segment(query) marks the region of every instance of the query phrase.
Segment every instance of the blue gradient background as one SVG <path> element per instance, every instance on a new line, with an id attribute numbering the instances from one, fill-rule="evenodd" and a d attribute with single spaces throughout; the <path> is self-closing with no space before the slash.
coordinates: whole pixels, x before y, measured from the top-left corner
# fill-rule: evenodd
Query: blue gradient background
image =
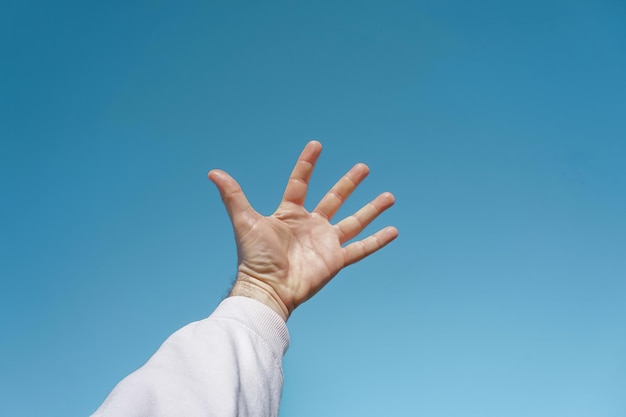
<path id="1" fill-rule="evenodd" d="M 557 1 L 433 1 L 267 2 L 233 1 L 56 2 L 3 0 L 0 15 L 0 414 L 7 416 L 77 416 L 92 413 L 119 380 L 142 364 L 175 329 L 209 314 L 228 290 L 237 263 L 231 227 L 216 190 L 206 178 L 208 170 L 219 167 L 237 177 L 255 208 L 268 215 L 277 205 L 290 170 L 303 145 L 313 137 L 325 144 L 306 203 L 311 209 L 326 190 L 356 162 L 369 163 L 372 173 L 337 216 L 345 216 L 384 190 L 393 191 L 398 203 L 368 230 L 394 223 L 400 230 L 400 238 L 378 254 L 348 269 L 290 319 L 292 345 L 286 357 L 282 416 L 534 416 L 625 416 L 626 404 L 626 4 L 617 0 Z"/>

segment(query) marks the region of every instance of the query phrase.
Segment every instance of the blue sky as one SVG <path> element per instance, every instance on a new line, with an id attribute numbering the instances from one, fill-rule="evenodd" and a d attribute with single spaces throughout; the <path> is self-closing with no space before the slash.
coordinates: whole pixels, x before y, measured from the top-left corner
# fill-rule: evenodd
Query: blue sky
<path id="1" fill-rule="evenodd" d="M 238 179 L 256 210 L 268 214 L 276 207 L 293 162 L 308 139 L 319 139 L 325 147 L 313 177 L 308 206 L 312 208 L 325 191 L 356 162 L 367 162 L 372 173 L 337 216 L 347 215 L 386 189 L 395 193 L 397 204 L 369 228 L 397 225 L 400 238 L 376 255 L 343 271 L 325 290 L 294 313 L 289 322 L 292 343 L 286 358 L 282 416 L 327 416 L 620 416 L 626 413 L 626 82 L 626 5 L 618 0 L 558 1 L 287 2 L 165 1 L 137 2 L 3 1 L 0 16 L 0 335 L 0 414 L 14 416 L 89 415 L 119 380 L 142 364 L 175 329 L 208 315 L 226 293 L 235 273 L 236 256 L 230 223 L 206 172 L 222 167 Z"/>

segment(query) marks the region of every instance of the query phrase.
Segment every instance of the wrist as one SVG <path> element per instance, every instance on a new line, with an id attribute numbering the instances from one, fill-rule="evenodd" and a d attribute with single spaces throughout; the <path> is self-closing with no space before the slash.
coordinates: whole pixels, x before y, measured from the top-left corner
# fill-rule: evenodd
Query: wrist
<path id="1" fill-rule="evenodd" d="M 272 287 L 256 279 L 240 273 L 237 278 L 230 292 L 229 296 L 242 296 L 254 299 L 261 302 L 269 307 L 273 310 L 286 322 L 290 314 L 290 312 Z"/>

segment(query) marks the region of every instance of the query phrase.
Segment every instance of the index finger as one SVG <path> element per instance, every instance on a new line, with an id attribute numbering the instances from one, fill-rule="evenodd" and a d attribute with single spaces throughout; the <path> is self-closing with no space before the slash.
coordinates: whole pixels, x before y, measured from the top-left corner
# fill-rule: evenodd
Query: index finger
<path id="1" fill-rule="evenodd" d="M 313 169 L 322 149 L 321 143 L 317 141 L 309 141 L 301 153 L 290 176 L 285 190 L 283 196 L 283 202 L 289 202 L 303 206 L 306 196 L 309 182 Z"/>

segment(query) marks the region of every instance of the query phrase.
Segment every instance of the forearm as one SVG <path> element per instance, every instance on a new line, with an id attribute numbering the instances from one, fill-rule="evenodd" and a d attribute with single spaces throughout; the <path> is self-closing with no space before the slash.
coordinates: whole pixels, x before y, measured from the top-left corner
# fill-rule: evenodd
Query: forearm
<path id="1" fill-rule="evenodd" d="M 172 335 L 166 341 L 146 364 L 119 383 L 93 416 L 98 417 L 116 416 L 151 417 L 182 415 L 187 417 L 202 416 L 249 416 L 254 415 L 277 416 L 283 382 L 282 369 L 282 357 L 288 346 L 289 337 L 285 323 L 276 313 L 255 300 L 241 297 L 230 297 L 223 301 L 209 318 L 186 326 Z"/>

